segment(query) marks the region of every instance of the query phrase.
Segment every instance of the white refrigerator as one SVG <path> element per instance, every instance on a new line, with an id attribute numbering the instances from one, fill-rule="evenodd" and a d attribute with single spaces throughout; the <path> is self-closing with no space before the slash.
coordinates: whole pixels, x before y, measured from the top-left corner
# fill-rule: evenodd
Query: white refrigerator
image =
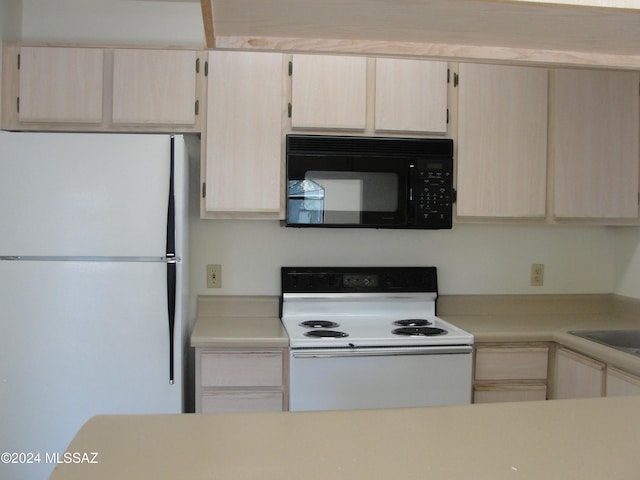
<path id="1" fill-rule="evenodd" d="M 31 480 L 47 478 L 82 424 L 96 414 L 125 414 L 180 413 L 183 408 L 183 360 L 185 341 L 187 214 L 188 159 L 183 136 L 130 134 L 0 133 L 0 455 L 0 479 Z"/>

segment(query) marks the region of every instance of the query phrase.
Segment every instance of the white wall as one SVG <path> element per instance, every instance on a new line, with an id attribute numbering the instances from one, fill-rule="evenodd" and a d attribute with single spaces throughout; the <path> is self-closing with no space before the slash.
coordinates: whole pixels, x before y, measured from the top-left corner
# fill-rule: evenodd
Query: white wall
<path id="1" fill-rule="evenodd" d="M 615 248 L 615 267 L 614 274 L 615 282 L 613 290 L 617 294 L 636 298 L 640 298 L 640 233 L 638 228 L 623 228 L 616 231 Z"/>
<path id="2" fill-rule="evenodd" d="M 114 44 L 138 43 L 145 44 L 204 46 L 204 37 L 200 2 L 196 0 L 178 1 L 154 0 L 23 0 L 23 12 L 22 35 L 24 41 Z"/>
<path id="3" fill-rule="evenodd" d="M 280 266 L 337 265 L 436 265 L 439 270 L 440 291 L 444 294 L 597 293 L 612 292 L 614 282 L 615 232 L 611 229 L 595 227 L 558 227 L 455 225 L 451 231 L 428 231 L 299 229 L 282 227 L 276 221 L 203 221 L 193 218 L 191 232 L 192 278 L 191 289 L 194 294 L 256 294 L 275 295 L 279 293 L 279 270 Z M 205 267 L 207 263 L 222 264 L 222 289 L 207 289 L 205 285 Z M 529 286 L 531 263 L 545 263 L 545 283 L 543 287 Z"/>

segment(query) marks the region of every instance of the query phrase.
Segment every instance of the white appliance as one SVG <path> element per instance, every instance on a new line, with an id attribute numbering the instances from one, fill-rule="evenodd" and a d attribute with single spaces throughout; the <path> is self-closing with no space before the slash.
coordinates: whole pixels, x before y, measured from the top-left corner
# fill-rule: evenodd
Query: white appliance
<path id="1" fill-rule="evenodd" d="M 435 267 L 302 267 L 282 267 L 281 319 L 289 337 L 290 354 L 289 361 L 289 407 L 291 411 L 418 407 L 466 404 L 471 402 L 473 335 L 436 316 L 437 278 Z"/>
<path id="2" fill-rule="evenodd" d="M 55 466 L 56 453 L 61 459 L 70 440 L 84 422 L 96 414 L 179 413 L 183 410 L 183 356 L 185 340 L 187 213 L 187 157 L 183 136 L 155 135 L 36 133 L 0 133 L 0 451 L 3 455 L 0 478 L 21 480 L 44 479 Z"/>

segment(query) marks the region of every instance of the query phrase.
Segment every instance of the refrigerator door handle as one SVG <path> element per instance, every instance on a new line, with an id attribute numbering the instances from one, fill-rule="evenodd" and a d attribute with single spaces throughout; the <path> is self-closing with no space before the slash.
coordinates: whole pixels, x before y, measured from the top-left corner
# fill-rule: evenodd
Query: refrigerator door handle
<path id="1" fill-rule="evenodd" d="M 175 379 L 174 364 L 174 340 L 176 299 L 177 291 L 176 287 L 177 279 L 177 274 L 175 250 L 175 209 L 174 186 L 175 150 L 175 140 L 172 135 L 170 138 L 170 165 L 169 188 L 167 219 L 166 255 L 167 261 L 167 296 L 169 339 L 169 381 L 172 385 Z"/>
<path id="2" fill-rule="evenodd" d="M 176 260 L 171 260 L 167 262 L 167 286 L 169 333 L 169 363 L 170 361 L 169 370 L 169 380 L 170 384 L 173 384 L 175 379 L 174 370 L 174 339 L 175 319 L 176 293 L 176 280 L 177 276 L 176 267 Z"/>

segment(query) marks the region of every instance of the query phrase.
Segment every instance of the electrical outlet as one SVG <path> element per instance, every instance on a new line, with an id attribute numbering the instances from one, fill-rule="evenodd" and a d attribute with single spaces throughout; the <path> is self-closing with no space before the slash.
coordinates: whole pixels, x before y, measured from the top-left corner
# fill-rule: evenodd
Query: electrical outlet
<path id="1" fill-rule="evenodd" d="M 531 269 L 530 286 L 543 286 L 544 280 L 544 264 L 531 264 Z"/>
<path id="2" fill-rule="evenodd" d="M 207 288 L 221 288 L 222 284 L 221 269 L 222 268 L 220 264 L 209 264 L 206 266 L 207 280 Z"/>

